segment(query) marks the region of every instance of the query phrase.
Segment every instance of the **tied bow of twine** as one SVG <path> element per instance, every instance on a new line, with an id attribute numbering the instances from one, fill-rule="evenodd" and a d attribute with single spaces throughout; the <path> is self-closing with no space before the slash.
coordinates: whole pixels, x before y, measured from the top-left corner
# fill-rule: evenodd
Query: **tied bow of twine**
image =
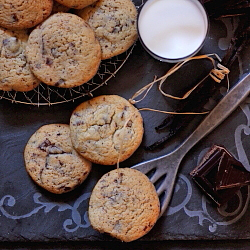
<path id="1" fill-rule="evenodd" d="M 186 99 L 206 78 L 211 77 L 215 82 L 220 83 L 225 77 L 226 75 L 228 78 L 229 71 L 230 73 L 229 69 L 219 63 L 216 66 L 215 59 L 210 56 L 215 56 L 220 63 L 222 61 L 221 60 L 217 54 L 209 54 L 207 55 L 198 55 L 200 56 L 191 57 L 182 62 L 177 63 L 174 67 L 173 67 L 163 76 L 157 79 L 156 76 L 154 80 L 154 81 L 148 84 L 136 92 L 129 100 L 130 104 L 135 104 L 141 101 L 146 97 L 148 93 L 155 83 L 159 82 L 159 84 L 158 88 L 162 95 L 173 99 L 180 100 Z M 213 66 L 213 69 L 200 81 L 192 88 L 188 91 L 181 97 L 174 96 L 169 94 L 165 93 L 162 88 L 167 78 L 182 67 L 184 64 L 192 60 L 197 60 L 199 59 L 208 59 L 212 62 Z M 210 111 L 202 112 L 198 113 L 192 112 L 179 113 L 170 111 L 164 111 L 148 108 L 141 108 L 138 110 L 147 110 L 152 111 L 169 114 L 206 114 Z M 144 92 L 144 94 L 141 99 L 138 100 L 134 100 L 139 96 L 143 94 Z M 228 82 L 228 90 L 229 88 L 229 80 Z"/>

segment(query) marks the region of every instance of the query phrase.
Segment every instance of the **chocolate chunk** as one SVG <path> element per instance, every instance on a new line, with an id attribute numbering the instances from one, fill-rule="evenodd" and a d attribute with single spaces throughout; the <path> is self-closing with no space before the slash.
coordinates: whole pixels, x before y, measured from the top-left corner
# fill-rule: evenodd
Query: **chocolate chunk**
<path id="1" fill-rule="evenodd" d="M 190 174 L 192 178 L 211 199 L 219 206 L 223 205 L 231 199 L 241 187 L 249 183 L 250 173 L 244 168 L 242 164 L 238 161 L 224 148 L 220 146 L 215 145 L 210 149 L 204 157 L 200 165 L 195 168 Z"/>
<path id="2" fill-rule="evenodd" d="M 52 48 L 51 50 L 51 54 L 52 54 L 54 58 L 56 58 L 60 57 L 61 54 L 59 53 L 57 48 Z"/>
<path id="3" fill-rule="evenodd" d="M 41 42 L 42 50 L 42 54 L 45 55 L 47 54 L 46 51 L 43 37 L 42 36 Z"/>
<path id="4" fill-rule="evenodd" d="M 51 141 L 46 138 L 46 139 L 37 147 L 43 151 L 46 151 L 46 148 L 52 145 L 55 145 L 51 143 Z"/>
<path id="5" fill-rule="evenodd" d="M 16 37 L 9 37 L 11 38 L 4 39 L 2 43 L 3 45 L 4 47 L 5 45 L 6 50 L 7 50 L 12 53 L 17 53 L 19 51 L 21 43 L 20 42 Z"/>
<path id="6" fill-rule="evenodd" d="M 228 156 L 224 153 L 223 153 L 220 165 L 217 173 L 216 180 L 216 189 L 218 190 L 235 187 L 241 187 L 250 183 L 250 172 L 248 172 L 240 162 L 231 157 L 226 157 Z"/>
<path id="7" fill-rule="evenodd" d="M 77 126 L 84 125 L 86 123 L 83 121 L 78 121 L 74 124 Z"/>
<path id="8" fill-rule="evenodd" d="M 72 114 L 78 117 L 82 117 L 81 116 L 79 113 L 75 112 Z"/>
<path id="9" fill-rule="evenodd" d="M 35 68 L 40 69 L 41 69 L 41 63 L 40 65 L 39 63 L 35 65 Z"/>
<path id="10" fill-rule="evenodd" d="M 12 14 L 13 22 L 18 22 L 19 20 L 16 14 L 14 14 L 16 13 Z"/>
<path id="11" fill-rule="evenodd" d="M 62 149 L 56 146 L 54 145 L 56 144 L 51 144 L 48 148 L 47 150 L 49 154 L 61 154 L 65 153 Z"/>
<path id="12" fill-rule="evenodd" d="M 65 83 L 65 80 L 61 79 L 59 81 L 55 83 L 56 88 L 57 87 L 62 84 Z"/>
<path id="13" fill-rule="evenodd" d="M 5 47 L 9 42 L 9 39 L 4 39 L 2 42 L 2 43 Z"/>
<path id="14" fill-rule="evenodd" d="M 61 186 L 60 185 L 59 190 L 62 189 L 66 192 L 71 190 L 73 188 L 65 186 L 63 186 L 65 185 Z"/>
<path id="15" fill-rule="evenodd" d="M 46 64 L 50 66 L 51 65 L 53 64 L 53 60 L 50 58 L 46 58 Z"/>
<path id="16" fill-rule="evenodd" d="M 126 127 L 132 127 L 133 122 L 132 122 L 130 119 L 127 123 Z"/>
<path id="17" fill-rule="evenodd" d="M 69 47 L 75 47 L 75 43 L 71 42 L 69 43 Z"/>

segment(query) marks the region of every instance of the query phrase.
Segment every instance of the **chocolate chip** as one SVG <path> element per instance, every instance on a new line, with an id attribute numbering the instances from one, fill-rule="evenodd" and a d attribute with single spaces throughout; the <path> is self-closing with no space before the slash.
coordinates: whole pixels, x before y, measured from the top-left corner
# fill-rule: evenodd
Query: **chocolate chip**
<path id="1" fill-rule="evenodd" d="M 16 14 L 14 13 L 12 16 L 14 22 L 18 22 L 19 20 Z"/>
<path id="2" fill-rule="evenodd" d="M 66 187 L 65 186 L 64 191 L 68 191 L 71 190 L 71 187 Z"/>
<path id="3" fill-rule="evenodd" d="M 18 51 L 20 54 L 19 48 L 20 50 L 20 41 L 15 37 L 11 37 L 7 39 L 5 39 L 3 40 L 3 44 L 8 51 L 12 54 L 14 53 L 15 55 Z"/>
<path id="4" fill-rule="evenodd" d="M 129 120 L 126 126 L 127 127 L 132 127 L 132 122 L 133 121 Z"/>
<path id="5" fill-rule="evenodd" d="M 59 189 L 63 189 L 65 191 L 70 191 L 71 189 L 71 187 L 64 186 L 60 186 L 62 187 L 59 187 Z"/>
<path id="6" fill-rule="evenodd" d="M 65 80 L 61 79 L 59 81 L 55 83 L 56 88 L 57 87 L 62 84 L 65 83 Z"/>
<path id="7" fill-rule="evenodd" d="M 41 143 L 38 147 L 40 150 L 45 151 L 46 151 L 46 148 L 52 145 L 53 145 L 49 139 L 48 141 L 47 137 L 44 141 L 44 142 Z"/>
<path id="8" fill-rule="evenodd" d="M 56 58 L 60 57 L 60 54 L 56 48 L 52 48 L 51 50 L 51 54 L 52 54 L 54 58 Z"/>
<path id="9" fill-rule="evenodd" d="M 46 58 L 46 65 L 50 65 L 49 66 L 53 64 L 53 60 L 50 58 Z"/>
<path id="10" fill-rule="evenodd" d="M 77 121 L 76 124 L 76 126 L 84 125 L 85 124 L 84 121 Z"/>
<path id="11" fill-rule="evenodd" d="M 75 43 L 71 42 L 69 43 L 69 47 L 75 47 Z"/>
<path id="12" fill-rule="evenodd" d="M 120 32 L 122 28 L 120 24 L 120 23 L 116 25 L 113 29 L 111 33 L 119 33 Z"/>
<path id="13" fill-rule="evenodd" d="M 44 41 L 42 36 L 41 47 L 42 45 L 42 55 L 45 55 L 46 53 L 46 51 Z"/>
<path id="14" fill-rule="evenodd" d="M 72 114 L 78 117 L 81 117 L 79 113 L 75 112 Z"/>
<path id="15" fill-rule="evenodd" d="M 51 154 L 61 154 L 65 153 L 62 149 L 56 146 L 54 145 L 56 144 L 51 144 L 48 149 L 48 153 Z"/>
<path id="16" fill-rule="evenodd" d="M 3 43 L 4 47 L 5 46 L 9 43 L 9 39 L 4 39 L 2 43 Z"/>
<path id="17" fill-rule="evenodd" d="M 8 82 L 8 79 L 5 78 L 1 80 L 1 83 L 5 83 Z"/>

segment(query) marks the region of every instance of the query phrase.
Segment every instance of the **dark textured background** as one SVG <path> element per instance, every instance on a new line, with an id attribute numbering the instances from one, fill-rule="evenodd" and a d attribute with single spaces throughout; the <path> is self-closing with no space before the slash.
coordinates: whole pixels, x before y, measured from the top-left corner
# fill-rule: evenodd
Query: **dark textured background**
<path id="1" fill-rule="evenodd" d="M 190 244 L 188 249 L 209 249 L 220 249 L 224 245 L 229 249 L 247 249 L 249 241 L 234 241 L 233 243 L 221 241 L 209 243 L 196 241 L 187 243 L 183 241 L 158 242 L 152 243 L 151 241 L 167 240 L 226 239 L 250 239 L 250 227 L 249 223 L 250 213 L 249 208 L 239 221 L 229 226 L 218 227 L 215 233 L 208 232 L 208 222 L 204 221 L 204 226 L 199 225 L 197 217 L 188 217 L 182 210 L 171 216 L 161 218 L 151 232 L 136 243 L 130 244 L 121 244 L 108 236 L 99 234 L 90 227 L 85 229 L 81 228 L 71 233 L 65 231 L 62 226 L 65 220 L 72 217 L 69 210 L 58 212 L 58 206 L 47 212 L 43 209 L 28 218 L 18 219 L 9 219 L 0 212 L 0 241 L 6 242 L 5 249 L 13 248 L 19 249 L 25 248 L 21 243 L 9 244 L 7 242 L 30 242 L 27 247 L 31 249 L 48 249 L 50 245 L 33 243 L 39 241 L 43 242 L 70 241 L 66 245 L 63 243 L 53 244 L 53 248 L 69 249 L 73 248 L 94 249 L 111 249 L 115 246 L 124 249 L 134 248 L 141 249 L 149 249 L 156 245 L 158 249 L 181 249 Z M 42 125 L 52 123 L 69 123 L 70 116 L 74 108 L 85 99 L 81 99 L 73 103 L 62 104 L 49 107 L 36 107 L 12 103 L 4 100 L 0 100 L 0 199 L 7 194 L 15 197 L 15 203 L 12 207 L 7 205 L 7 199 L 2 206 L 6 210 L 12 215 L 23 215 L 33 210 L 36 205 L 33 200 L 33 194 L 37 192 L 42 194 L 41 201 L 52 202 L 62 202 L 72 205 L 83 193 L 90 192 L 98 179 L 106 172 L 114 167 L 93 165 L 93 170 L 89 177 L 79 188 L 65 195 L 53 195 L 41 189 L 30 179 L 25 170 L 23 159 L 23 149 L 30 136 Z M 97 90 L 93 95 L 97 96 L 103 94 L 117 94 L 128 99 L 139 89 L 146 84 L 152 81 L 155 75 L 162 76 L 172 65 L 157 61 L 149 56 L 142 48 L 138 41 L 132 54 L 121 70 L 117 74 L 107 85 Z M 153 112 L 143 111 L 142 115 L 144 119 L 145 135 L 141 146 L 130 159 L 122 163 L 121 167 L 129 167 L 137 163 L 163 155 L 170 151 L 180 143 L 193 129 L 201 119 L 201 116 L 196 116 L 188 128 L 175 138 L 162 149 L 151 152 L 146 152 L 143 147 L 162 137 L 165 132 L 157 133 L 153 128 L 164 119 L 165 115 Z M 233 131 L 238 125 L 246 123 L 246 118 L 239 107 L 226 121 L 213 132 L 194 147 L 185 158 L 179 172 L 190 179 L 188 174 L 196 165 L 198 156 L 203 149 L 209 147 L 214 143 L 225 145 L 232 153 L 236 154 Z M 225 25 L 220 21 L 211 21 L 210 32 L 200 54 L 216 52 L 221 56 L 226 52 L 218 49 L 218 39 L 227 35 Z M 151 91 L 148 96 L 138 107 L 148 107 L 169 110 L 171 106 L 156 90 L 156 85 Z M 241 54 L 241 70 L 237 61 L 230 77 L 232 86 L 239 80 L 240 71 L 249 72 L 249 47 Z M 191 81 L 198 77 L 199 71 L 198 66 L 192 67 L 184 67 L 180 73 L 173 77 L 172 81 L 178 78 L 178 82 L 185 83 L 191 79 L 185 76 L 191 73 L 192 77 Z M 188 204 L 190 209 L 196 210 L 201 209 L 201 193 L 192 183 L 193 191 L 192 198 Z M 178 202 L 186 193 L 185 187 L 175 194 L 171 206 Z M 250 150 L 249 139 L 242 137 L 249 156 Z M 87 200 L 80 205 L 79 211 L 87 211 Z M 103 243 L 88 242 L 102 240 Z M 209 209 L 216 210 L 213 206 L 209 205 Z"/>

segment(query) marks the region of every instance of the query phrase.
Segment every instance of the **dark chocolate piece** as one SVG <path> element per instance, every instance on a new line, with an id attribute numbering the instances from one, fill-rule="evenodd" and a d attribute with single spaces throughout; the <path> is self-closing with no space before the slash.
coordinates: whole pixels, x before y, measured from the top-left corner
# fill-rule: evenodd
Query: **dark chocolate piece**
<path id="1" fill-rule="evenodd" d="M 218 190 L 235 187 L 241 187 L 250 183 L 250 172 L 248 172 L 240 162 L 231 157 L 227 157 L 225 153 L 223 153 L 221 161 L 216 178 L 216 189 Z"/>
<path id="2" fill-rule="evenodd" d="M 229 201 L 243 185 L 249 184 L 249 171 L 245 170 L 242 164 L 238 161 L 224 148 L 220 146 L 215 145 L 210 149 L 204 157 L 200 165 L 195 168 L 190 174 L 192 178 L 201 188 L 219 207 Z"/>

